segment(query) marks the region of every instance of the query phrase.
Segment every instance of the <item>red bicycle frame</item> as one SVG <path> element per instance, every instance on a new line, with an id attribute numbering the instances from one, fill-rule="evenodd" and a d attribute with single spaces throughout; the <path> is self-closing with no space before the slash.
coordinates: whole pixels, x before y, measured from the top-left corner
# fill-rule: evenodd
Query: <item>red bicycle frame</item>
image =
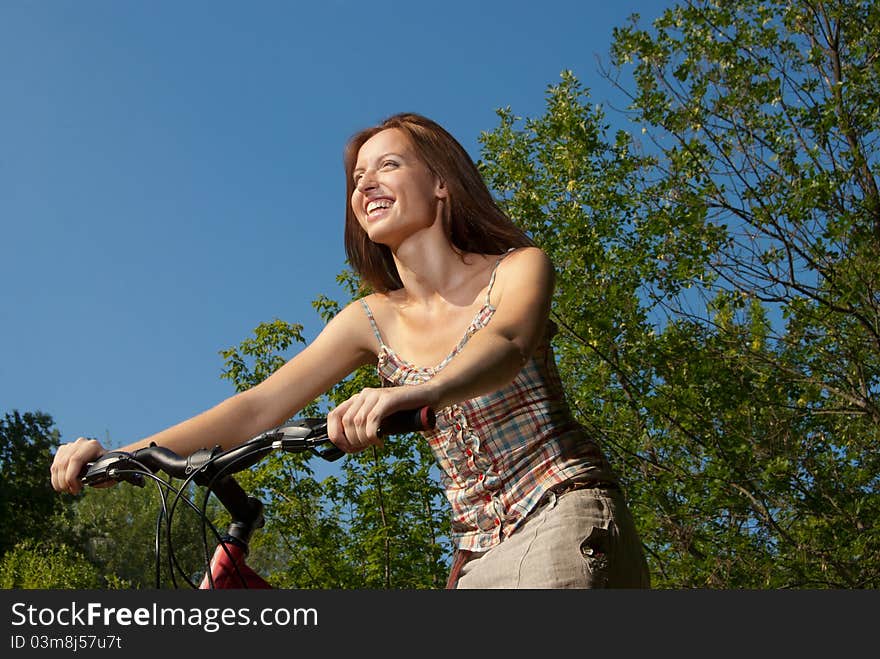
<path id="1" fill-rule="evenodd" d="M 247 550 L 229 538 L 225 538 L 217 545 L 207 571 L 199 585 L 199 589 L 233 589 L 237 588 L 258 589 L 272 589 L 271 585 L 250 567 L 246 564 Z"/>

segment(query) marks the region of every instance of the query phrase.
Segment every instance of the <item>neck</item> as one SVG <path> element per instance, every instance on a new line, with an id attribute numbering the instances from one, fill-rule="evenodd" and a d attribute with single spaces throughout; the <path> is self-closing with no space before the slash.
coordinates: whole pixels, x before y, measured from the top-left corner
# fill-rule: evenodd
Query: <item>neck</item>
<path id="1" fill-rule="evenodd" d="M 458 287 L 469 269 L 468 265 L 474 262 L 473 258 L 462 259 L 463 255 L 454 249 L 445 236 L 424 232 L 424 234 L 413 235 L 392 253 L 401 279 L 406 297 L 414 302 L 427 302 L 437 296 L 446 297 L 446 293 Z"/>

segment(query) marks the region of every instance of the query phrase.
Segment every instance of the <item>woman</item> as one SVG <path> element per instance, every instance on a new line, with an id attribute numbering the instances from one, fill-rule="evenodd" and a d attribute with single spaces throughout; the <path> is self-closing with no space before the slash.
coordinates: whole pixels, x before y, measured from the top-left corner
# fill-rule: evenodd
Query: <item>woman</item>
<path id="1" fill-rule="evenodd" d="M 335 316 L 313 342 L 263 382 L 186 421 L 121 449 L 129 452 L 153 442 L 184 454 L 195 450 L 206 435 L 226 449 L 281 423 L 363 364 L 377 363 L 384 387 L 364 389 L 328 413 L 328 435 L 334 444 L 350 454 L 381 443 L 377 435 L 380 420 L 394 411 L 428 405 L 437 411 L 437 429 L 424 433 L 436 457 L 453 516 L 451 533 L 456 552 L 448 588 L 491 588 L 649 587 L 648 574 L 641 546 L 615 476 L 594 440 L 570 418 L 549 344 L 554 329 L 549 317 L 554 269 L 544 253 L 496 206 L 476 167 L 461 145 L 438 124 L 417 114 L 400 114 L 355 135 L 345 149 L 348 200 L 344 241 L 350 263 L 374 292 L 352 303 Z M 81 438 L 59 448 L 51 469 L 54 489 L 75 493 L 81 489 L 77 476 L 83 465 L 106 452 L 96 440 Z"/>

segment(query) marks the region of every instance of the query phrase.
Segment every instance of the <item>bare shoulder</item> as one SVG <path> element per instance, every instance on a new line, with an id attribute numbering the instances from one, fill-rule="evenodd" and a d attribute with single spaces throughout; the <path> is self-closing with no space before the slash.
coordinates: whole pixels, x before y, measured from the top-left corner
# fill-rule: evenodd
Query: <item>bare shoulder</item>
<path id="1" fill-rule="evenodd" d="M 544 265 L 553 265 L 545 251 L 541 248 L 537 246 L 529 246 L 516 248 L 510 251 L 506 257 L 505 261 L 530 263 Z"/>
<path id="2" fill-rule="evenodd" d="M 498 268 L 498 278 L 504 281 L 513 280 L 520 282 L 547 282 L 552 285 L 554 274 L 553 263 L 543 249 L 531 246 L 518 248 L 508 253 L 503 259 Z"/>
<path id="3" fill-rule="evenodd" d="M 378 292 L 367 295 L 350 303 L 344 311 L 352 317 L 348 322 L 352 323 L 352 328 L 357 329 L 359 338 L 364 341 L 374 355 L 378 354 L 381 342 L 390 338 L 386 333 L 394 333 L 395 329 L 399 324 L 404 310 L 412 306 L 403 289 L 384 292 Z M 383 338 L 378 339 L 377 333 Z"/>
<path id="4" fill-rule="evenodd" d="M 350 302 L 346 305 L 329 321 L 316 340 L 332 341 L 363 353 L 375 353 L 376 349 L 373 330 L 367 310 L 361 298 Z M 369 299 L 373 296 L 368 296 L 365 300 L 369 303 Z"/>
<path id="5" fill-rule="evenodd" d="M 531 308 L 538 307 L 543 308 L 548 306 L 553 293 L 555 278 L 554 266 L 546 253 L 538 247 L 522 247 L 508 252 L 498 265 L 494 284 L 490 296 L 491 303 L 496 306 Z M 512 295 L 506 295 L 509 290 Z"/>
<path id="6" fill-rule="evenodd" d="M 367 320 L 371 315 L 377 320 L 382 319 L 394 313 L 395 309 L 402 304 L 404 297 L 401 291 L 390 291 L 386 293 L 372 293 L 356 301 L 362 312 Z"/>

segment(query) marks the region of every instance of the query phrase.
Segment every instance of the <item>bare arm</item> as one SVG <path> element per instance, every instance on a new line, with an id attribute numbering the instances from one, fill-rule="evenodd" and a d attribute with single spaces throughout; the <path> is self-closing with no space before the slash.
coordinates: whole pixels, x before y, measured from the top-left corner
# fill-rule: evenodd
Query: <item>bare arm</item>
<path id="1" fill-rule="evenodd" d="M 316 339 L 264 381 L 248 390 L 234 395 L 204 412 L 160 432 L 127 445 L 119 450 L 132 451 L 154 442 L 184 455 L 203 447 L 218 445 L 225 449 L 238 445 L 265 430 L 283 423 L 306 405 L 357 368 L 375 358 L 375 340 L 367 318 L 359 305 L 350 304 L 328 323 Z M 58 448 L 51 469 L 53 487 L 59 491 L 78 492 L 81 488 L 78 475 L 84 464 L 94 460 L 106 451 L 95 439 L 81 438 Z"/>
<path id="2" fill-rule="evenodd" d="M 499 267 L 493 296 L 496 309 L 490 322 L 468 340 L 461 352 L 424 386 L 431 391 L 434 405 L 439 408 L 494 391 L 510 383 L 516 376 L 534 352 L 546 328 L 552 297 L 554 281 L 553 266 L 544 252 L 537 248 L 526 248 L 508 256 Z"/>

